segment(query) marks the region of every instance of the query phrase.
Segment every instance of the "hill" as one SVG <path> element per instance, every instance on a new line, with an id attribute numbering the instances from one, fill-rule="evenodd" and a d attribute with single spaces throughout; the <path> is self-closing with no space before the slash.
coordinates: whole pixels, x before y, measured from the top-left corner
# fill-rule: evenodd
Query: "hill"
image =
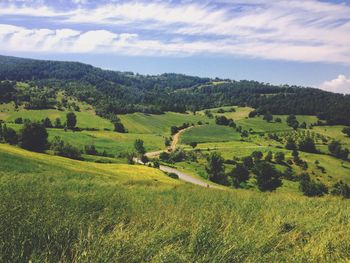
<path id="1" fill-rule="evenodd" d="M 328 197 L 320 199 L 312 199 L 282 193 L 264 194 L 246 191 L 223 191 L 190 186 L 169 178 L 154 169 L 145 167 L 120 165 L 95 165 L 32 153 L 10 146 L 0 145 L 0 201 L 1 222 L 0 261 L 19 262 L 37 261 L 62 262 L 94 262 L 98 261 L 121 262 L 186 262 L 190 261 L 211 262 L 273 261 L 277 258 L 282 261 L 306 261 L 310 262 L 341 261 L 348 259 L 347 248 L 349 244 L 349 201 Z"/>
<path id="2" fill-rule="evenodd" d="M 274 114 L 318 115 L 322 119 L 326 120 L 330 124 L 350 125 L 350 97 L 339 94 L 334 94 L 316 89 L 291 86 L 278 86 L 252 81 L 234 81 L 194 77 L 176 74 L 165 74 L 157 76 L 148 76 L 136 75 L 129 72 L 119 72 L 104 70 L 80 63 L 70 62 L 44 61 L 0 56 L 0 81 L 5 80 L 26 82 L 32 87 L 47 88 L 46 96 L 50 97 L 50 91 L 62 91 L 94 106 L 99 115 L 104 116 L 115 114 L 139 112 L 154 113 L 162 113 L 166 111 L 183 112 L 187 110 L 196 111 L 202 109 L 233 105 L 250 106 L 259 110 L 263 113 L 268 111 Z M 30 102 L 31 98 L 21 92 L 10 83 L 3 83 L 0 88 L 0 101 L 5 102 L 9 100 L 15 100 L 19 102 Z"/>

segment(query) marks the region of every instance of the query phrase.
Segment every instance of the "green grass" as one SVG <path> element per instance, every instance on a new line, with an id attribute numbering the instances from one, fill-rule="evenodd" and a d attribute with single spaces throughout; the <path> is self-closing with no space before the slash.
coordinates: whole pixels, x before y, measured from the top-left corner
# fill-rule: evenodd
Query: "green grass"
<path id="1" fill-rule="evenodd" d="M 56 118 L 61 118 L 62 125 L 66 120 L 66 115 L 69 111 L 59 111 L 55 109 L 43 110 L 31 110 L 21 109 L 17 111 L 14 108 L 12 104 L 4 104 L 0 106 L 0 119 L 9 122 L 13 122 L 15 119 L 20 117 L 32 120 L 39 121 L 47 117 L 49 117 L 53 123 Z M 80 128 L 94 128 L 103 129 L 105 128 L 110 129 L 114 129 L 113 124 L 109 121 L 96 115 L 93 110 L 88 110 L 86 107 L 86 111 L 74 112 L 77 117 L 77 126 Z"/>
<path id="2" fill-rule="evenodd" d="M 235 121 L 243 119 L 248 117 L 250 112 L 254 110 L 253 108 L 249 107 L 228 106 L 227 106 L 223 107 L 207 109 L 213 113 L 214 117 L 215 116 L 217 115 L 220 116 L 222 115 L 234 120 Z M 221 114 L 217 112 L 220 109 L 222 109 L 226 111 L 228 111 L 232 108 L 236 109 L 235 110 L 235 112 L 226 112 Z M 200 114 L 204 115 L 205 110 L 203 110 L 199 112 Z"/>
<path id="3" fill-rule="evenodd" d="M 158 115 L 146 114 L 141 113 L 137 113 L 122 115 L 118 115 L 124 125 L 130 133 L 147 134 L 156 134 L 170 136 L 170 127 L 176 125 L 174 126 L 179 126 L 184 123 L 195 124 L 199 121 L 205 122 L 212 121 L 202 115 L 184 114 L 170 112 L 166 112 L 168 113 Z"/>
<path id="4" fill-rule="evenodd" d="M 240 134 L 230 127 L 211 124 L 213 125 L 207 125 L 197 126 L 186 131 L 182 134 L 181 139 L 181 143 L 184 144 L 188 144 L 191 142 L 195 142 L 199 143 L 204 142 L 213 142 L 224 141 L 239 140 L 240 138 Z"/>
<path id="5" fill-rule="evenodd" d="M 222 262 L 344 262 L 349 259 L 350 235 L 350 201 L 332 197 L 316 198 L 308 198 L 282 192 L 264 194 L 246 190 L 222 191 L 191 186 L 169 178 L 158 171 L 147 167 L 112 164 L 108 165 L 79 162 L 66 159 L 28 152 L 10 146 L 0 145 L 0 262 Z"/>

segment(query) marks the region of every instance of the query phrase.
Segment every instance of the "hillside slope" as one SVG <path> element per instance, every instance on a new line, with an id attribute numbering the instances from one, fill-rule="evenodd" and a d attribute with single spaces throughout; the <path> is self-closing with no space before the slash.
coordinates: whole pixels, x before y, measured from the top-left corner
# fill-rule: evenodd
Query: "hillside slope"
<path id="1" fill-rule="evenodd" d="M 328 197 L 310 199 L 294 195 L 277 193 L 267 194 L 245 191 L 222 191 L 191 186 L 168 178 L 155 169 L 137 166 L 116 165 L 90 164 L 29 152 L 10 146 L 0 145 L 0 242 L 0 262 L 99 262 L 238 262 L 247 261 L 251 262 L 272 261 L 315 262 L 349 261 L 350 211 L 349 201 Z"/>

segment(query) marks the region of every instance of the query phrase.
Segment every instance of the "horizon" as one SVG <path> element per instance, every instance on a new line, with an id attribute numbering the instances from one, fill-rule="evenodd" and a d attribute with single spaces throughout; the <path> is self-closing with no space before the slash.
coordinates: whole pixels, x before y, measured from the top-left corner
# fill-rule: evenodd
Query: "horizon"
<path id="1" fill-rule="evenodd" d="M 329 91 L 350 94 L 350 18 L 350 1 L 279 1 L 272 3 L 266 0 L 234 1 L 119 1 L 63 0 L 58 2 L 33 0 L 29 2 L 11 0 L 0 3 L 0 52 L 5 55 L 38 59 L 81 62 L 105 69 L 120 71 L 130 71 L 145 75 L 156 75 L 166 73 L 176 73 L 194 76 L 238 80 L 251 80 L 278 85 L 293 85 L 318 88 Z"/>

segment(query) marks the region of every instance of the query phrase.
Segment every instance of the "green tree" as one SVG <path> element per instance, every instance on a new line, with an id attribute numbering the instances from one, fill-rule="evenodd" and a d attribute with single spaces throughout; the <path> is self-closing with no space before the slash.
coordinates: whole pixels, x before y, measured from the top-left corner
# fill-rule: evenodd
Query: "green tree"
<path id="1" fill-rule="evenodd" d="M 314 140 L 312 138 L 308 137 L 307 137 L 299 141 L 299 150 L 302 151 L 312 153 L 317 153 L 317 151 Z"/>
<path id="2" fill-rule="evenodd" d="M 189 144 L 193 149 L 196 148 L 198 144 L 196 143 L 198 142 L 190 142 L 190 144 Z"/>
<path id="3" fill-rule="evenodd" d="M 18 142 L 18 136 L 15 130 L 11 128 L 7 128 L 6 124 L 5 126 L 4 124 L 3 131 L 3 137 L 5 142 L 10 144 L 13 145 L 17 144 Z"/>
<path id="4" fill-rule="evenodd" d="M 328 148 L 331 154 L 336 157 L 342 159 L 346 160 L 347 159 L 349 154 L 349 150 L 347 149 L 343 149 L 341 144 L 340 141 L 333 140 L 328 146 Z"/>
<path id="5" fill-rule="evenodd" d="M 220 184 L 227 184 L 227 180 L 226 176 L 224 172 L 224 160 L 222 156 L 218 153 L 217 152 L 213 152 L 208 156 L 206 170 L 209 176 L 209 179 L 214 182 Z"/>
<path id="6" fill-rule="evenodd" d="M 304 173 L 300 175 L 299 190 L 306 196 L 312 197 L 315 196 L 322 196 L 327 193 L 328 193 L 328 190 L 326 186 L 322 183 L 318 183 L 311 179 L 309 175 L 310 174 Z"/>
<path id="7" fill-rule="evenodd" d="M 296 130 L 299 126 L 299 122 L 297 120 L 295 115 L 293 114 L 292 114 L 288 116 L 286 121 L 288 126 L 289 126 Z"/>
<path id="8" fill-rule="evenodd" d="M 61 122 L 61 119 L 60 118 L 56 118 L 54 123 L 54 127 L 57 128 L 62 128 L 63 126 Z"/>
<path id="9" fill-rule="evenodd" d="M 243 164 L 248 170 L 251 169 L 254 165 L 253 158 L 250 156 L 246 156 L 248 157 L 243 157 L 242 162 L 243 160 Z"/>
<path id="10" fill-rule="evenodd" d="M 45 127 L 48 128 L 52 128 L 53 126 L 51 121 L 47 116 L 42 122 Z"/>
<path id="11" fill-rule="evenodd" d="M 266 162 L 262 161 L 262 162 L 257 163 L 254 169 L 254 173 L 256 174 L 257 184 L 258 187 L 260 191 L 272 191 L 276 189 L 282 185 L 281 176 L 279 172 L 270 164 Z"/>
<path id="12" fill-rule="evenodd" d="M 272 161 L 273 155 L 271 151 L 269 151 L 266 156 L 265 159 L 265 161 L 270 162 Z"/>
<path id="13" fill-rule="evenodd" d="M 254 151 L 251 155 L 254 160 L 254 162 L 257 162 L 261 160 L 263 156 L 263 153 L 260 151 Z"/>
<path id="14" fill-rule="evenodd" d="M 134 143 L 134 147 L 136 151 L 139 155 L 144 155 L 146 151 L 144 145 L 144 141 L 140 139 L 136 139 Z"/>
<path id="15" fill-rule="evenodd" d="M 342 129 L 342 133 L 343 133 L 348 136 L 350 137 L 350 127 L 346 127 Z"/>
<path id="16" fill-rule="evenodd" d="M 120 133 L 126 133 L 126 130 L 124 126 L 121 122 L 115 122 L 114 125 L 114 131 Z"/>
<path id="17" fill-rule="evenodd" d="M 77 122 L 77 118 L 74 112 L 68 112 L 66 116 L 67 121 L 66 122 L 67 128 L 72 130 L 75 129 Z"/>
<path id="18" fill-rule="evenodd" d="M 287 140 L 287 144 L 286 142 L 285 148 L 289 150 L 293 150 L 297 149 L 297 146 L 295 142 L 292 138 L 288 138 Z"/>
<path id="19" fill-rule="evenodd" d="M 271 122 L 273 119 L 273 115 L 268 111 L 264 114 L 263 119 L 266 120 L 267 122 Z"/>
<path id="20" fill-rule="evenodd" d="M 280 164 L 284 162 L 283 161 L 285 160 L 285 154 L 282 152 L 276 152 L 275 155 L 275 161 Z"/>
<path id="21" fill-rule="evenodd" d="M 31 151 L 42 152 L 46 150 L 48 146 L 48 134 L 45 127 L 42 123 L 34 122 L 32 123 L 25 123 L 20 133 L 21 135 L 21 139 L 20 146 L 23 148 Z"/>
<path id="22" fill-rule="evenodd" d="M 237 188 L 240 187 L 241 184 L 247 182 L 247 181 L 249 178 L 249 171 L 241 164 L 237 164 L 235 168 L 229 173 L 229 176 L 232 178 L 233 186 Z"/>

